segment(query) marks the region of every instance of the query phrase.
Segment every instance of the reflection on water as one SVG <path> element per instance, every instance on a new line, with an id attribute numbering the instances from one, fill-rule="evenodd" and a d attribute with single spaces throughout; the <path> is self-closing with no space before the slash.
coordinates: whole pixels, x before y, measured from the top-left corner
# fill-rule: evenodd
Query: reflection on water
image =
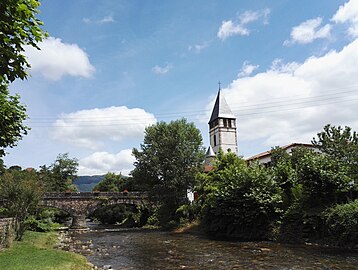
<path id="1" fill-rule="evenodd" d="M 325 249 L 314 247 L 286 245 L 268 242 L 237 242 L 215 241 L 191 234 L 179 234 L 149 230 L 129 229 L 114 231 L 92 231 L 82 234 L 75 235 L 75 239 L 85 242 L 91 240 L 93 253 L 87 256 L 88 260 L 98 266 L 111 265 L 113 269 L 240 269 L 309 269 L 344 269 L 349 270 L 358 269 L 358 253 L 339 252 L 334 249 Z"/>

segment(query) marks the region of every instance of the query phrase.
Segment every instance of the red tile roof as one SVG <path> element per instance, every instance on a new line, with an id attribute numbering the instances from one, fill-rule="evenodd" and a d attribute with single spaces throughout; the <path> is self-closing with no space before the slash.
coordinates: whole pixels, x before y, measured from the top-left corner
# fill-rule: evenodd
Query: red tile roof
<path id="1" fill-rule="evenodd" d="M 304 146 L 302 147 L 315 148 L 315 146 L 311 144 L 303 143 L 291 143 L 291 144 L 280 147 L 282 149 L 286 150 L 290 148 Z M 249 161 L 262 158 L 267 156 L 271 155 L 272 150 L 268 150 L 270 151 L 263 152 L 245 159 L 247 161 Z"/>

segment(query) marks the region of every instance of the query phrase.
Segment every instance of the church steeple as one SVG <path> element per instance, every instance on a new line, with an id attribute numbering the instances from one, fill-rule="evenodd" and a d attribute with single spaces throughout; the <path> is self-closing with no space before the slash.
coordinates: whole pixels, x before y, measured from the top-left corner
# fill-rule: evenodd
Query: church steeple
<path id="1" fill-rule="evenodd" d="M 219 118 L 227 118 L 236 119 L 226 101 L 222 93 L 220 87 L 219 89 L 215 103 L 210 120 L 209 119 L 209 124 L 215 120 Z"/>
<path id="2" fill-rule="evenodd" d="M 219 89 L 215 103 L 209 122 L 209 126 L 210 144 L 216 154 L 221 147 L 225 153 L 229 151 L 233 152 L 237 154 L 238 152 L 237 144 L 236 123 L 236 118 L 232 112 L 225 99 L 222 93 L 221 88 L 219 83 Z"/>

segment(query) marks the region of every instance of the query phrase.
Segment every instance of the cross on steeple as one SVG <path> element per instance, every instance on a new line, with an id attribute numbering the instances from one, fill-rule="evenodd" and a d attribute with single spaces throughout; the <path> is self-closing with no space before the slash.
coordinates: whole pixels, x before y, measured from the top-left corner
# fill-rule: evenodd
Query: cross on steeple
<path id="1" fill-rule="evenodd" d="M 219 86 L 219 90 L 221 90 L 221 82 L 219 80 L 218 84 Z"/>

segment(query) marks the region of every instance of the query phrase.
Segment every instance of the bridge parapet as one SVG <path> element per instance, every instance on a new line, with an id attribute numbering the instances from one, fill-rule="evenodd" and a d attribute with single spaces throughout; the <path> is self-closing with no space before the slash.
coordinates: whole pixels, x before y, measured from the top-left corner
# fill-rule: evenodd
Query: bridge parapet
<path id="1" fill-rule="evenodd" d="M 146 193 L 142 192 L 52 192 L 48 193 L 45 193 L 43 197 L 44 200 L 51 199 L 59 199 L 63 198 L 65 199 L 72 198 L 77 199 L 75 198 L 82 199 L 80 198 L 87 199 L 94 199 L 100 197 L 105 197 L 113 199 L 121 198 L 142 199 L 147 199 L 148 197 Z"/>

